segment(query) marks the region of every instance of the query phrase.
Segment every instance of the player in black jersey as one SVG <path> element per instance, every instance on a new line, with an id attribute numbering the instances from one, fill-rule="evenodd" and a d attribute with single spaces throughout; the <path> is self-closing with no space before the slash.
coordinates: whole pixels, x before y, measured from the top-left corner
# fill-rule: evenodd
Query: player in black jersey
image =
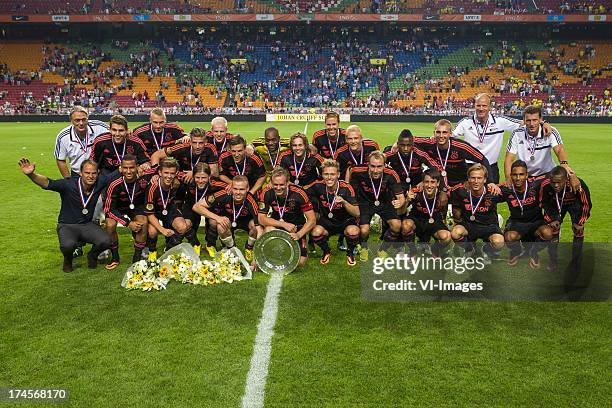
<path id="1" fill-rule="evenodd" d="M 420 242 L 429 242 L 432 237 L 437 241 L 432 246 L 432 254 L 437 256 L 442 255 L 442 249 L 448 246 L 452 241 L 450 232 L 444 222 L 448 203 L 448 199 L 447 194 L 440 189 L 440 183 L 441 175 L 437 168 L 433 167 L 426 170 L 423 174 L 422 187 L 418 189 L 409 190 L 407 200 L 412 206 L 411 210 L 407 216 L 402 222 L 402 235 L 404 242 L 414 242 L 415 233 Z"/>
<path id="2" fill-rule="evenodd" d="M 108 133 L 99 135 L 95 140 L 92 149 L 90 159 L 96 162 L 101 173 L 106 174 L 110 173 L 118 169 L 125 155 L 133 155 L 136 159 L 141 173 L 150 168 L 150 159 L 145 147 L 141 140 L 129 134 L 128 122 L 126 118 L 120 115 L 114 115 L 109 122 L 110 132 Z"/>
<path id="3" fill-rule="evenodd" d="M 346 130 L 339 127 L 340 123 L 340 117 L 338 113 L 334 112 L 328 112 L 325 116 L 325 129 L 318 130 L 313 134 L 312 141 L 313 146 L 316 148 L 318 154 L 324 158 L 329 159 L 333 159 L 335 156 L 335 152 L 341 147 L 346 144 Z"/>
<path id="4" fill-rule="evenodd" d="M 197 233 L 201 220 L 201 215 L 194 210 L 196 204 L 200 204 L 205 205 L 208 199 L 215 193 L 228 187 L 226 183 L 211 175 L 211 170 L 208 164 L 200 162 L 194 166 L 193 173 L 193 182 L 184 186 L 185 193 L 182 212 L 185 219 L 191 220 L 192 228 L 195 232 L 193 243 L 195 245 L 200 245 L 200 241 L 197 237 Z M 217 236 L 216 227 L 213 232 L 209 222 L 207 226 L 206 238 L 207 242 L 212 242 L 212 246 L 207 244 L 207 250 L 212 257 L 215 253 L 214 249 Z"/>
<path id="5" fill-rule="evenodd" d="M 584 238 L 584 226 L 590 215 L 592 204 L 588 187 L 582 179 L 578 178 L 580 188 L 576 191 L 572 191 L 570 180 L 567 170 L 561 166 L 557 166 L 550 172 L 549 176 L 542 184 L 540 193 L 542 206 L 544 213 L 544 218 L 553 231 L 553 242 L 558 243 L 562 223 L 565 217 L 569 213 L 572 222 L 573 240 L 571 265 L 575 268 L 579 268 Z M 548 269 L 556 269 L 557 257 L 557 250 L 556 245 L 550 245 L 550 262 Z"/>
<path id="6" fill-rule="evenodd" d="M 518 160 L 511 165 L 511 185 L 504 184 L 500 185 L 502 196 L 508 205 L 510 212 L 510 216 L 506 223 L 504 234 L 504 239 L 510 251 L 508 265 L 515 266 L 519 260 L 521 249 L 520 241 L 532 243 L 530 247 L 530 267 L 535 268 L 539 267 L 538 252 L 541 246 L 535 242 L 551 241 L 552 237 L 552 229 L 546 224 L 542 212 L 540 200 L 540 192 L 541 184 L 546 178 L 545 176 L 529 177 L 527 165 L 524 161 Z"/>
<path id="7" fill-rule="evenodd" d="M 322 248 L 323 255 L 319 263 L 327 264 L 331 257 L 331 250 L 329 246 L 329 236 L 335 234 L 343 234 L 347 240 L 347 264 L 352 267 L 356 264 L 354 253 L 359 237 L 359 228 L 356 221 L 359 216 L 359 208 L 353 188 L 347 183 L 339 179 L 340 175 L 339 165 L 334 160 L 328 159 L 322 163 L 322 170 L 323 180 L 318 180 L 306 187 L 306 191 L 316 209 L 317 214 L 317 224 L 311 234 L 315 242 Z"/>
<path id="8" fill-rule="evenodd" d="M 395 170 L 400 178 L 401 185 L 403 190 L 407 190 L 421 183 L 423 176 L 423 166 L 430 168 L 437 168 L 442 171 L 437 162 L 433 159 L 424 151 L 414 146 L 414 138 L 410 130 L 405 129 L 399 134 L 396 145 L 398 150 L 395 153 L 392 146 L 388 146 L 385 150 L 386 161 L 388 166 Z"/>
<path id="9" fill-rule="evenodd" d="M 153 154 L 151 160 L 153 165 L 158 164 L 161 159 L 165 157 L 174 157 L 179 163 L 180 171 L 178 176 L 182 183 L 188 184 L 193 181 L 193 168 L 199 163 L 205 163 L 209 165 L 212 175 L 218 176 L 218 157 L 216 149 L 213 145 L 207 143 L 204 130 L 196 127 L 191 130 L 190 135 L 190 139 L 188 143 L 182 143 L 162 148 Z"/>
<path id="10" fill-rule="evenodd" d="M 230 185 L 235 176 L 240 175 L 246 176 L 249 182 L 250 192 L 256 196 L 266 180 L 266 171 L 263 162 L 259 156 L 252 154 L 247 154 L 246 149 L 247 144 L 244 138 L 239 135 L 237 135 L 228 142 L 228 151 L 223 152 L 219 158 L 220 170 L 219 168 L 220 179 Z"/>
<path id="11" fill-rule="evenodd" d="M 316 225 L 316 216 L 311 202 L 306 193 L 301 187 L 289 184 L 289 175 L 286 169 L 279 167 L 272 171 L 269 186 L 264 189 L 261 194 L 259 220 L 266 232 L 276 229 L 282 229 L 288 232 L 292 239 L 299 242 L 301 251 L 299 265 L 305 265 L 308 255 L 306 241 L 306 237 Z"/>
<path id="12" fill-rule="evenodd" d="M 120 263 L 118 237 L 116 229 L 118 224 L 129 228 L 134 239 L 134 252 L 132 263 L 139 261 L 146 244 L 148 229 L 148 223 L 144 208 L 148 185 L 153 175 L 157 174 L 155 169 L 148 170 L 139 178 L 136 157 L 127 153 L 123 158 L 120 168 L 122 176 L 110 183 L 102 198 L 104 209 L 106 215 L 105 230 L 111 237 L 111 258 L 105 268 L 110 270 L 115 269 Z"/>
<path id="13" fill-rule="evenodd" d="M 378 214 L 384 222 L 388 224 L 389 228 L 385 233 L 381 251 L 385 251 L 391 242 L 398 242 L 401 231 L 401 222 L 397 211 L 405 205 L 405 198 L 400 183 L 399 177 L 395 171 L 385 167 L 385 157 L 383 153 L 376 151 L 368 155 L 368 166 L 357 166 L 352 169 L 350 183 L 356 193 L 360 214 L 359 226 L 360 230 L 360 258 L 363 262 L 368 260 L 367 242 L 369 237 L 370 223 L 374 214 Z"/>
<path id="14" fill-rule="evenodd" d="M 232 248 L 235 244 L 234 233 L 238 229 L 248 232 L 248 237 L 245 246 L 245 257 L 249 262 L 253 262 L 253 256 L 252 249 L 257 238 L 262 234 L 263 230 L 259 224 L 259 218 L 258 205 L 256 199 L 249 191 L 248 179 L 244 176 L 238 174 L 232 181 L 230 189 L 226 189 L 218 191 L 213 195 L 208 198 L 206 205 L 202 203 L 194 206 L 194 210 L 205 217 L 212 227 L 216 228 L 216 231 L 225 247 Z"/>
<path id="15" fill-rule="evenodd" d="M 480 239 L 488 243 L 484 247 L 486 255 L 502 248 L 504 244 L 504 238 L 498 223 L 497 204 L 504 201 L 503 196 L 488 191 L 486 187 L 487 169 L 482 165 L 477 163 L 471 166 L 467 172 L 468 181 L 466 186 L 459 184 L 449 190 L 451 202 L 460 210 L 460 220 L 453 228 L 451 232 L 452 237 L 455 242 L 473 242 Z M 466 247 L 472 249 L 472 244 Z"/>
<path id="16" fill-rule="evenodd" d="M 165 158 L 160 161 L 158 169 L 159 179 L 151 183 L 148 189 L 145 210 L 148 220 L 149 225 L 148 232 L 148 245 L 151 252 L 156 251 L 157 239 L 158 233 L 166 237 L 166 250 L 181 243 L 184 236 L 192 243 L 196 232 L 192 229 L 191 221 L 184 218 L 182 212 L 182 200 L 184 196 L 184 191 L 182 186 L 177 177 L 179 166 L 177 161 L 172 158 Z"/>
<path id="17" fill-rule="evenodd" d="M 361 130 L 357 125 L 350 125 L 346 131 L 346 144 L 338 149 L 335 154 L 334 158 L 340 166 L 341 176 L 345 181 L 350 182 L 349 174 L 349 170 L 355 166 L 360 166 L 367 165 L 369 155 L 373 152 L 379 150 L 379 146 L 375 141 L 363 138 Z"/>
<path id="18" fill-rule="evenodd" d="M 151 156 L 154 152 L 163 148 L 179 142 L 186 143 L 189 141 L 189 137 L 179 125 L 167 122 L 165 112 L 160 108 L 153 108 L 150 113 L 150 121 L 133 129 L 133 136 L 137 137 L 142 140 L 146 148 L 146 152 Z"/>
<path id="19" fill-rule="evenodd" d="M 297 185 L 305 186 L 321 178 L 320 174 L 321 170 L 321 165 L 323 158 L 317 154 L 313 154 L 309 152 L 308 144 L 308 140 L 305 134 L 298 132 L 291 136 L 290 141 L 291 150 L 284 151 L 280 154 L 279 161 L 279 165 L 287 170 L 290 175 L 290 182 Z"/>
<path id="20" fill-rule="evenodd" d="M 228 141 L 232 139 L 235 136 L 232 134 L 227 132 L 228 128 L 227 120 L 223 117 L 218 116 L 211 120 L 211 130 L 206 132 L 207 143 L 214 145 L 219 156 L 227 149 L 228 145 Z"/>

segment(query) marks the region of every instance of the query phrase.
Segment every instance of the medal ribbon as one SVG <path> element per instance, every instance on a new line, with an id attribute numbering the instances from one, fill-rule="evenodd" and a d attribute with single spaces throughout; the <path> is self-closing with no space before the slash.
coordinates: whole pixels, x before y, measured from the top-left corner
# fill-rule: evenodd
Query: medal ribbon
<path id="1" fill-rule="evenodd" d="M 160 142 L 158 143 L 155 133 L 151 126 L 151 133 L 156 146 L 157 150 L 160 150 L 161 147 L 159 146 L 163 146 L 165 138 L 165 128 L 162 128 Z"/>
<path id="2" fill-rule="evenodd" d="M 483 191 L 482 196 L 481 194 L 480 198 L 476 204 L 475 208 L 473 204 L 471 190 L 469 190 L 469 197 L 470 201 L 471 209 L 472 216 L 475 216 L 475 214 L 477 211 L 479 205 L 484 197 L 486 193 L 486 191 Z"/>
<path id="3" fill-rule="evenodd" d="M 199 163 L 201 159 L 201 155 L 198 155 L 198 157 L 195 163 L 193 163 L 193 149 L 194 148 L 190 147 L 190 158 L 191 168 L 192 172 L 194 168 Z"/>
<path id="4" fill-rule="evenodd" d="M 336 198 L 337 198 L 340 185 L 338 181 L 338 185 L 336 189 L 334 195 L 330 205 L 329 195 L 328 194 L 327 187 L 325 190 L 328 207 L 330 213 L 333 212 L 333 208 L 335 204 Z"/>
<path id="5" fill-rule="evenodd" d="M 475 125 L 478 136 L 479 142 L 482 144 L 484 141 L 487 129 L 489 125 L 489 117 L 487 117 L 487 120 L 483 128 L 482 134 L 479 129 L 479 123 L 477 120 L 476 115 L 474 115 L 473 120 L 473 121 Z"/>
<path id="6" fill-rule="evenodd" d="M 198 199 L 198 191 L 199 189 L 196 184 L 195 189 L 195 202 L 197 203 L 202 200 L 205 196 L 209 187 L 209 185 L 207 185 L 202 194 Z"/>
<path id="7" fill-rule="evenodd" d="M 335 144 L 334 148 L 332 148 L 330 140 L 329 141 L 329 136 L 327 136 L 327 141 L 331 155 L 332 159 L 335 155 L 335 152 L 337 149 L 340 137 L 340 133 L 338 128 L 338 135 L 337 135 Z"/>
<path id="8" fill-rule="evenodd" d="M 402 156 L 400 152 L 397 153 L 402 166 L 406 174 L 406 177 L 410 178 L 410 169 L 412 165 L 413 157 L 413 150 L 411 150 L 409 162 L 408 167 L 405 166 L 405 162 L 403 161 Z"/>
<path id="9" fill-rule="evenodd" d="M 436 143 L 436 148 L 439 159 L 442 167 L 445 172 L 446 170 L 446 166 L 448 161 L 449 155 L 452 145 L 449 139 L 449 146 L 446 153 L 445 160 L 443 161 L 440 153 L 438 145 Z"/>
<path id="10" fill-rule="evenodd" d="M 239 175 L 243 175 L 246 169 L 246 157 L 245 155 L 243 162 L 243 167 L 242 172 L 240 169 L 237 162 L 236 162 L 234 158 L 235 165 Z"/>
<path id="11" fill-rule="evenodd" d="M 431 219 L 432 217 L 433 219 L 433 214 L 435 210 L 435 205 L 437 198 L 437 188 L 434 197 L 434 199 L 430 208 L 425 191 L 423 190 L 422 195 L 423 193 L 423 197 L 427 211 Z"/>
<path id="12" fill-rule="evenodd" d="M 74 133 L 76 139 L 80 146 L 83 151 L 83 152 L 87 152 L 88 144 L 89 146 L 90 135 L 87 128 L 86 129 L 86 133 L 85 138 L 82 142 L 81 139 L 76 132 L 73 126 L 72 130 Z"/>
<path id="13" fill-rule="evenodd" d="M 555 196 L 556 204 L 560 215 L 561 213 L 562 207 L 564 199 L 566 192 L 566 187 L 568 186 L 564 186 L 563 192 L 560 202 L 558 193 L 555 192 Z"/>
<path id="14" fill-rule="evenodd" d="M 270 153 L 269 149 L 266 149 L 266 151 L 269 157 L 272 168 L 274 168 L 276 167 L 278 158 L 280 154 L 281 147 L 280 140 L 279 140 L 277 152 L 274 161 L 272 160 L 272 156 Z"/>
<path id="15" fill-rule="evenodd" d="M 122 153 L 120 156 L 116 146 L 114 140 L 111 140 L 112 145 L 116 156 L 119 162 L 120 163 L 125 155 L 126 147 L 127 143 L 127 139 L 125 139 L 123 144 L 123 148 Z"/>
<path id="16" fill-rule="evenodd" d="M 378 191 L 376 189 L 372 178 L 370 174 L 369 176 L 375 197 L 375 201 L 379 201 L 379 196 L 382 188 L 382 184 L 384 176 L 384 174 L 383 174 L 380 179 L 380 181 Z"/>
<path id="17" fill-rule="evenodd" d="M 517 193 L 516 193 L 514 185 L 512 183 L 512 189 L 514 194 L 517 199 L 521 210 L 521 214 L 523 214 L 524 208 L 524 201 L 525 201 L 528 189 L 528 182 L 526 179 L 525 187 L 525 191 L 524 191 L 522 200 L 519 198 Z"/>
<path id="18" fill-rule="evenodd" d="M 355 164 L 356 165 L 360 165 L 363 163 L 363 159 L 364 147 L 362 142 L 361 147 L 360 156 L 360 160 L 358 163 L 350 148 L 348 150 L 349 154 L 350 154 L 352 159 Z"/>
<path id="19" fill-rule="evenodd" d="M 296 180 L 300 178 L 299 177 L 301 173 L 302 168 L 303 168 L 306 161 L 308 157 L 306 153 L 304 155 L 304 160 L 303 160 L 301 165 L 298 170 L 297 163 L 295 158 L 295 154 L 291 155 L 293 156 L 293 160 L 295 172 L 296 173 L 295 178 Z"/>
<path id="20" fill-rule="evenodd" d="M 287 188 L 286 194 L 284 202 L 282 209 L 281 210 L 280 201 L 275 191 L 275 193 L 277 204 L 279 214 L 279 218 L 283 220 L 283 216 L 286 210 L 286 206 L 289 194 L 289 188 Z"/>
<path id="21" fill-rule="evenodd" d="M 86 208 L 93 195 L 93 191 L 87 198 L 87 200 L 85 200 L 85 196 L 84 189 L 82 181 L 82 177 L 79 177 L 78 183 L 78 187 L 80 198 L 82 205 L 83 209 L 87 209 Z"/>
<path id="22" fill-rule="evenodd" d="M 133 203 L 135 192 L 136 186 L 136 182 L 133 183 L 132 193 L 130 195 L 130 192 L 127 184 L 125 180 L 125 178 L 123 178 L 123 183 L 127 193 L 130 203 L 130 204 L 134 204 Z"/>
<path id="23" fill-rule="evenodd" d="M 159 188 L 161 198 L 162 202 L 163 208 L 165 211 L 167 209 L 168 201 L 169 203 L 170 193 L 172 188 L 171 186 L 166 199 L 164 199 L 164 197 L 163 190 L 160 182 L 158 186 Z"/>
<path id="24" fill-rule="evenodd" d="M 235 201 L 233 195 L 232 197 L 232 201 L 233 215 L 232 213 L 233 219 L 232 223 L 236 223 L 236 219 L 239 217 L 242 210 L 246 202 L 246 196 L 243 202 L 238 211 L 239 212 L 236 212 Z"/>

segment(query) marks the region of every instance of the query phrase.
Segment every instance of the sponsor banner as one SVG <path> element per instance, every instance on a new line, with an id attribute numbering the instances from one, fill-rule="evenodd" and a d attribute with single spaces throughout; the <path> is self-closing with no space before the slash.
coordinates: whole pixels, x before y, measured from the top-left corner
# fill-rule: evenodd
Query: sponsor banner
<path id="1" fill-rule="evenodd" d="M 312 122 L 324 122 L 325 118 L 325 114 L 266 114 L 266 122 L 305 122 L 303 121 Z M 350 122 L 350 114 L 340 114 L 340 122 Z"/>
<path id="2" fill-rule="evenodd" d="M 18 22 L 29 21 L 29 16 L 27 15 L 12 15 L 12 21 Z"/>
<path id="3" fill-rule="evenodd" d="M 190 21 L 192 20 L 192 16 L 188 14 L 182 14 L 178 15 L 174 15 L 173 17 L 174 21 Z"/>
<path id="4" fill-rule="evenodd" d="M 396 14 L 383 14 L 380 16 L 380 20 L 383 21 L 397 21 L 399 20 L 399 16 Z"/>
<path id="5" fill-rule="evenodd" d="M 55 22 L 66 22 L 70 21 L 70 16 L 68 15 L 53 15 L 52 17 L 52 21 Z"/>
<path id="6" fill-rule="evenodd" d="M 606 21 L 607 17 L 606 15 L 589 15 L 588 18 L 589 21 L 602 21 L 600 22 Z"/>
<path id="7" fill-rule="evenodd" d="M 152 18 L 151 17 L 150 15 L 146 15 L 142 14 L 140 15 L 133 15 L 132 17 L 134 21 L 148 21 Z"/>
<path id="8" fill-rule="evenodd" d="M 426 21 L 436 21 L 440 19 L 440 16 L 435 14 L 431 15 L 427 14 L 425 15 L 423 15 L 423 20 Z"/>
<path id="9" fill-rule="evenodd" d="M 547 21 L 563 21 L 565 20 L 565 16 L 563 15 L 547 15 Z"/>
<path id="10" fill-rule="evenodd" d="M 387 64 L 387 60 L 384 58 L 378 58 L 374 59 L 370 59 L 370 64 L 373 65 L 385 65 Z"/>
<path id="11" fill-rule="evenodd" d="M 245 58 L 234 58 L 230 59 L 231 64 L 238 65 L 243 65 L 247 63 L 247 59 Z"/>
<path id="12" fill-rule="evenodd" d="M 256 14 L 255 19 L 257 21 L 274 21 L 274 19 L 275 19 L 273 14 Z"/>
<path id="13" fill-rule="evenodd" d="M 464 15 L 463 17 L 464 21 L 480 21 L 482 20 L 482 16 L 480 15 Z"/>
<path id="14" fill-rule="evenodd" d="M 79 59 L 78 62 L 78 64 L 82 64 L 80 65 L 87 64 L 93 64 L 94 62 L 94 60 L 92 59 Z"/>

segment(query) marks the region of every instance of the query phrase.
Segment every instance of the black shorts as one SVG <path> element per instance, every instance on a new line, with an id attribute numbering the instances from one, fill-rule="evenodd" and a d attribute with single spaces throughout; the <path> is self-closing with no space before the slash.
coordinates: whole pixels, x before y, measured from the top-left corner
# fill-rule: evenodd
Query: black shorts
<path id="1" fill-rule="evenodd" d="M 568 212 L 571 218 L 572 224 L 576 224 L 583 225 L 590 216 L 590 211 L 592 208 L 592 204 L 589 191 L 587 187 L 583 185 L 582 187 L 586 194 L 588 202 L 588 209 L 586 210 L 586 214 L 583 214 L 583 210 L 581 202 L 577 200 L 569 206 L 562 206 L 560 221 L 562 222 Z"/>
<path id="2" fill-rule="evenodd" d="M 241 216 L 243 217 L 238 217 L 235 222 L 237 223 L 236 227 L 231 227 L 232 234 L 237 230 L 242 230 L 248 233 L 249 231 L 249 223 L 253 219 L 245 216 Z M 231 217 L 230 219 L 230 223 L 232 221 Z"/>
<path id="3" fill-rule="evenodd" d="M 440 217 L 433 217 L 434 222 L 429 224 L 429 218 L 419 217 L 408 217 L 408 219 L 411 219 L 414 223 L 416 227 L 415 232 L 416 235 L 421 242 L 429 242 L 436 232 L 441 230 L 450 231 L 446 225 Z"/>
<path id="4" fill-rule="evenodd" d="M 128 223 L 132 220 L 134 220 L 136 216 L 142 216 L 146 217 L 147 215 L 143 209 L 137 207 L 133 210 L 128 208 L 122 209 L 118 209 L 118 210 L 122 215 L 123 213 L 123 220 L 127 223 Z M 107 212 L 105 217 L 110 218 L 108 213 Z"/>
<path id="5" fill-rule="evenodd" d="M 185 218 L 180 210 L 173 209 L 175 210 L 170 209 L 167 215 L 163 215 L 162 212 L 156 212 L 155 214 L 158 219 L 163 225 L 166 228 L 173 228 L 172 225 L 175 219 L 180 217 Z"/>
<path id="6" fill-rule="evenodd" d="M 504 232 L 510 231 L 514 231 L 521 235 L 521 241 L 526 242 L 534 242 L 537 240 L 535 234 L 535 233 L 539 227 L 547 223 L 542 219 L 537 219 L 529 222 L 517 221 L 508 218 Z"/>
<path id="7" fill-rule="evenodd" d="M 325 229 L 330 235 L 341 234 L 343 233 L 347 226 L 352 225 L 357 226 L 356 219 L 351 217 L 350 219 L 340 220 L 336 218 L 329 219 L 326 215 L 321 215 L 321 217 L 317 220 L 317 224 Z"/>
<path id="8" fill-rule="evenodd" d="M 384 222 L 394 219 L 400 220 L 400 218 L 397 214 L 397 210 L 393 206 L 389 204 L 381 203 L 378 207 L 372 204 L 368 205 L 359 204 L 360 215 L 359 224 L 362 225 L 370 224 L 372 218 L 374 214 L 378 214 Z"/>
<path id="9" fill-rule="evenodd" d="M 476 240 L 481 239 L 484 241 L 489 241 L 489 237 L 494 234 L 498 234 L 502 235 L 502 232 L 498 224 L 487 225 L 469 222 L 463 222 L 459 225 L 463 225 L 466 229 L 468 233 L 467 240 L 471 242 L 478 241 Z"/>

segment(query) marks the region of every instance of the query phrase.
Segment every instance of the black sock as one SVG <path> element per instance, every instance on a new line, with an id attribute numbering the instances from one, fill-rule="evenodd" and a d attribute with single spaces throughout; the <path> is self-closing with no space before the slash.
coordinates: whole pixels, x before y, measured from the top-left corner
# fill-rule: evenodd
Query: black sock
<path id="1" fill-rule="evenodd" d="M 324 253 L 331 252 L 331 250 L 329 244 L 329 238 L 326 234 L 318 237 L 312 237 L 312 239 L 321 249 Z"/>
<path id="2" fill-rule="evenodd" d="M 120 258 L 119 257 L 118 242 L 116 241 L 114 242 L 113 242 L 111 246 L 112 260 L 115 261 L 119 261 Z"/>
<path id="3" fill-rule="evenodd" d="M 148 238 L 147 241 L 147 246 L 150 252 L 155 252 L 157 249 L 157 237 L 153 237 L 155 238 Z"/>

